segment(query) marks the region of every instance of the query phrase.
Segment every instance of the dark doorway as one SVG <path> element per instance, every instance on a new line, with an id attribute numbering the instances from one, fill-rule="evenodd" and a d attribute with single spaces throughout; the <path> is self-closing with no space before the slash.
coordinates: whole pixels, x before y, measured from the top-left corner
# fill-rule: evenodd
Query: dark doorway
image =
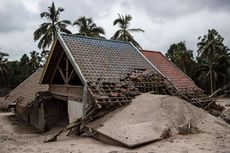
<path id="1" fill-rule="evenodd" d="M 46 110 L 46 121 L 48 128 L 49 129 L 55 126 L 64 126 L 68 125 L 69 121 L 68 116 L 68 112 L 67 101 L 59 99 L 53 99 L 48 102 L 46 102 Z"/>

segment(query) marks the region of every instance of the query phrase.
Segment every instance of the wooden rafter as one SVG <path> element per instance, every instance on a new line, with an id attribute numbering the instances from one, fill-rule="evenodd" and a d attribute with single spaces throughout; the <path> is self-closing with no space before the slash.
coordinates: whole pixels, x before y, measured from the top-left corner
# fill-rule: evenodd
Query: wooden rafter
<path id="1" fill-rule="evenodd" d="M 69 61 L 68 63 L 68 58 L 66 56 L 66 67 L 65 71 L 66 75 L 66 83 L 68 83 L 68 77 L 69 79 L 68 74 L 69 64 L 68 66 Z"/>
<path id="2" fill-rule="evenodd" d="M 63 50 L 62 53 L 57 63 L 53 74 L 51 78 L 50 83 L 51 84 L 55 75 L 59 64 L 64 54 Z"/>
<path id="3" fill-rule="evenodd" d="M 76 73 L 74 73 L 75 71 L 73 68 L 68 78 L 67 82 L 69 83 L 69 82 L 74 75 L 76 75 Z"/>
<path id="4" fill-rule="evenodd" d="M 58 65 L 57 67 L 66 85 L 67 84 L 66 80 L 67 82 L 67 79 L 64 73 L 60 67 Z"/>

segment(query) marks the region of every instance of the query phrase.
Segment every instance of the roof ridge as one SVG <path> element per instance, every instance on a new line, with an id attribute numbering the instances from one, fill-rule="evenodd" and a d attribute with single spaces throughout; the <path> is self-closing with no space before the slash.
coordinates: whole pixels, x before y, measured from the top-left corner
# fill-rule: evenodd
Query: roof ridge
<path id="1" fill-rule="evenodd" d="M 130 42 L 118 40 L 110 39 L 106 39 L 105 37 L 105 39 L 98 37 L 85 36 L 72 34 L 61 33 L 60 32 L 61 36 L 66 35 L 66 36 L 75 37 L 89 39 L 97 40 L 104 41 L 114 42 L 121 43 L 130 44 Z"/>
<path id="2" fill-rule="evenodd" d="M 142 49 L 139 51 L 143 52 L 141 51 L 150 52 L 154 52 L 161 53 L 162 55 L 161 51 L 157 51 L 149 50 Z"/>

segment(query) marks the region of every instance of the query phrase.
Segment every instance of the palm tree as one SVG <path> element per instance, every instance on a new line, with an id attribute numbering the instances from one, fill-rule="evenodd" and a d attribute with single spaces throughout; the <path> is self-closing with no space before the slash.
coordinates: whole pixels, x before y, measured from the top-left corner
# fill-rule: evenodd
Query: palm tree
<path id="1" fill-rule="evenodd" d="M 131 42 L 131 43 L 139 49 L 141 49 L 141 47 L 137 41 L 135 40 L 131 34 L 131 32 L 143 32 L 145 31 L 139 28 L 135 28 L 129 29 L 130 21 L 132 20 L 132 16 L 130 15 L 125 15 L 125 16 L 118 14 L 119 16 L 118 18 L 114 20 L 113 24 L 114 26 L 118 24 L 120 29 L 117 31 L 115 33 L 111 38 L 112 39 L 118 40 Z"/>
<path id="2" fill-rule="evenodd" d="M 87 18 L 84 16 L 79 18 L 75 21 L 74 21 L 73 25 L 75 25 L 79 27 L 79 33 L 76 34 L 78 35 L 89 36 L 94 37 L 98 37 L 105 38 L 102 36 L 100 36 L 105 34 L 104 29 L 101 27 L 96 27 L 98 26 L 94 23 L 92 18 Z"/>
<path id="3" fill-rule="evenodd" d="M 185 73 L 191 77 L 193 66 L 195 62 L 193 59 L 193 54 L 192 50 L 188 50 L 186 47 L 186 42 L 181 42 L 183 41 L 179 42 L 180 43 L 170 45 L 170 47 L 167 52 L 166 55 L 166 57 L 170 59 L 173 63 Z"/>
<path id="4" fill-rule="evenodd" d="M 223 50 L 223 37 L 221 37 L 215 29 L 211 29 L 213 30 L 208 30 L 208 34 L 198 38 L 201 41 L 197 43 L 198 49 L 198 54 L 200 57 L 201 58 L 206 58 L 208 62 L 209 68 L 209 70 L 210 88 L 212 94 L 214 90 L 213 75 L 214 75 L 213 70 L 213 66 L 215 55 L 222 50 Z"/>
<path id="5" fill-rule="evenodd" d="M 47 18 L 48 22 L 44 23 L 42 23 L 38 29 L 34 32 L 34 39 L 35 41 L 39 40 L 38 47 L 40 49 L 44 49 L 48 47 L 49 47 L 52 42 L 56 37 L 56 32 L 60 31 L 61 32 L 67 33 L 71 33 L 70 31 L 66 29 L 67 25 L 71 24 L 72 23 L 68 20 L 65 20 L 59 21 L 60 13 L 64 11 L 64 9 L 59 7 L 58 7 L 56 11 L 56 8 L 53 2 L 51 7 L 48 7 L 48 12 L 42 12 L 40 15 L 42 19 L 43 17 Z"/>
<path id="6" fill-rule="evenodd" d="M 34 51 L 30 52 L 31 59 L 30 57 L 29 64 L 32 72 L 33 72 L 39 68 L 40 67 L 41 67 L 42 58 L 40 56 L 38 52 Z"/>
<path id="7" fill-rule="evenodd" d="M 47 62 L 49 54 L 49 50 L 44 50 L 40 53 L 41 61 L 42 65 L 44 66 Z"/>
<path id="8" fill-rule="evenodd" d="M 230 49 L 226 46 L 225 45 L 219 54 L 217 54 L 217 59 L 215 60 L 219 63 L 217 64 L 220 65 L 220 72 L 221 70 L 224 75 L 220 81 L 218 81 L 218 84 L 222 84 L 222 85 L 227 83 L 230 82 L 230 51 L 229 53 Z"/>
<path id="9" fill-rule="evenodd" d="M 227 61 L 222 58 L 224 57 L 217 54 L 216 53 L 213 59 L 214 59 L 212 63 L 212 69 L 213 89 L 219 88 L 223 86 L 226 82 L 225 81 L 227 76 L 226 72 L 228 68 L 228 67 L 225 66 Z M 207 84 L 210 84 L 211 82 L 205 80 L 210 80 L 211 74 L 210 76 L 211 70 L 210 71 L 209 61 L 206 59 L 199 59 L 199 63 L 197 68 L 198 80 L 202 81 Z"/>
<path id="10" fill-rule="evenodd" d="M 2 79 L 2 86 L 8 87 L 7 80 L 8 76 L 9 78 L 10 72 L 10 68 L 8 64 L 8 60 L 7 57 L 10 56 L 6 53 L 0 52 L 0 79 L 1 77 Z M 0 80 L 0 85 L 1 83 L 1 79 Z"/>
<path id="11" fill-rule="evenodd" d="M 0 52 L 0 76 L 2 76 L 4 78 L 8 76 L 9 72 L 9 66 L 7 64 L 8 60 L 7 57 L 10 56 L 6 53 Z"/>

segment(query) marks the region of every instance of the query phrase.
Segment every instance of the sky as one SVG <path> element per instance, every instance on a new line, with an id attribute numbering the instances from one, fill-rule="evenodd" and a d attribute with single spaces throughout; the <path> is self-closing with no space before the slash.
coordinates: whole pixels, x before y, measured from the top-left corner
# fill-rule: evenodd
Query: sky
<path id="1" fill-rule="evenodd" d="M 162 1 L 156 0 L 0 0 L 0 51 L 5 52 L 9 54 L 9 60 L 19 60 L 21 56 L 25 53 L 29 54 L 33 50 L 40 51 L 37 47 L 37 42 L 34 42 L 33 37 L 33 32 L 38 28 L 41 23 L 46 22 L 46 19 L 40 19 L 40 13 L 46 11 L 53 1 L 57 7 L 61 7 L 66 10 L 61 14 L 60 19 L 65 19 L 74 21 L 81 16 L 92 17 L 97 26 L 103 27 L 106 33 L 106 38 L 110 38 L 118 28 L 111 23 L 118 17 L 118 13 L 123 15 L 130 14 L 133 18 L 130 25 L 130 28 L 140 28 L 144 30 L 144 33 L 133 33 L 134 37 L 139 43 L 143 49 L 161 51 L 162 53 L 166 53 L 170 45 L 182 41 L 186 41 L 187 48 L 193 50 L 195 55 L 197 54 L 197 47 L 198 37 L 208 33 L 208 29 L 216 29 L 225 39 L 224 44 L 230 47 L 230 0 L 160 0 Z M 72 26 L 67 27 L 74 33 L 78 32 L 78 27 Z"/>

